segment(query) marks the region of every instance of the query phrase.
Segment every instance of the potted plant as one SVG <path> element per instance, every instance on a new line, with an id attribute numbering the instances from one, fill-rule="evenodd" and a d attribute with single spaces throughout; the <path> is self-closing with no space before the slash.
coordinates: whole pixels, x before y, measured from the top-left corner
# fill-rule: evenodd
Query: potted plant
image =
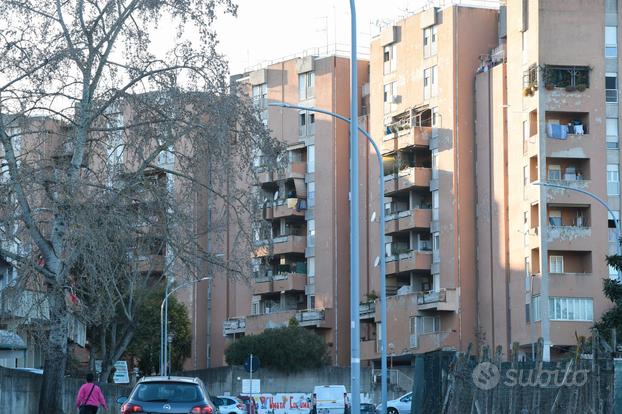
<path id="1" fill-rule="evenodd" d="M 550 90 L 548 91 L 552 91 L 555 87 L 556 86 L 552 83 L 545 83 L 545 89 Z"/>
<path id="2" fill-rule="evenodd" d="M 536 92 L 538 89 L 538 88 L 536 84 L 532 84 L 530 88 L 532 94 Z"/>
<path id="3" fill-rule="evenodd" d="M 527 97 L 528 96 L 532 95 L 532 92 L 530 87 L 525 87 L 527 88 L 524 88 L 523 92 L 523 96 Z"/>
<path id="4" fill-rule="evenodd" d="M 568 92 L 573 92 L 577 89 L 576 87 L 572 85 L 569 85 L 565 87 L 565 90 Z"/>
<path id="5" fill-rule="evenodd" d="M 586 90 L 587 89 L 587 85 L 582 83 L 583 84 L 578 84 L 576 87 L 577 91 L 582 92 Z"/>

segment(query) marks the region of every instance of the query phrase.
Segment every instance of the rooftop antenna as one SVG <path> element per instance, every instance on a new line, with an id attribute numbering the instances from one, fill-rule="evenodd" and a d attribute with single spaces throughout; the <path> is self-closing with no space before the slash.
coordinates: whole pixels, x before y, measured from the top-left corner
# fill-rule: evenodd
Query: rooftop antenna
<path id="1" fill-rule="evenodd" d="M 324 22 L 324 26 L 316 29 L 315 31 L 318 32 L 325 32 L 326 40 L 326 52 L 328 55 L 329 51 L 329 31 L 328 24 L 329 20 L 328 16 L 318 16 L 320 17 L 316 17 L 316 19 L 322 19 Z"/>

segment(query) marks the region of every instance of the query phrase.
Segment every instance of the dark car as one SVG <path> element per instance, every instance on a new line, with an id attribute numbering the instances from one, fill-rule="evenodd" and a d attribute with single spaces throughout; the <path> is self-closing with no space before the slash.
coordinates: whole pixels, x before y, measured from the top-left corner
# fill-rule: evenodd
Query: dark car
<path id="1" fill-rule="evenodd" d="M 136 384 L 129 397 L 121 397 L 116 401 L 122 405 L 121 414 L 137 413 L 168 414 L 218 414 L 217 408 L 210 399 L 203 383 L 200 379 L 196 378 L 168 376 L 155 376 L 153 377 L 144 377 Z"/>
<path id="2" fill-rule="evenodd" d="M 373 404 L 367 403 L 361 403 L 360 406 L 360 413 L 363 414 L 375 414 L 376 412 L 376 408 Z"/>

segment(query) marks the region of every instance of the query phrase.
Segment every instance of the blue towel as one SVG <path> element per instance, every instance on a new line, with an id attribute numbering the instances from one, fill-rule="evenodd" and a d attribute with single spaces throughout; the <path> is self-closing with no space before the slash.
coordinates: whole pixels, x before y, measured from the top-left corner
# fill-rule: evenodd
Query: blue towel
<path id="1" fill-rule="evenodd" d="M 564 125 L 556 124 L 547 124 L 547 134 L 550 138 L 563 140 L 567 139 L 568 130 L 568 126 Z"/>

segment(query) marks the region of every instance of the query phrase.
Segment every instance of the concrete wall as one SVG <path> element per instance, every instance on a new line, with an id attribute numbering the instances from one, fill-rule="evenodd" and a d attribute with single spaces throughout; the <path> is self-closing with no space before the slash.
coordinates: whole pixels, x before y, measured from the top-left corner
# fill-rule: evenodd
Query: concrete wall
<path id="1" fill-rule="evenodd" d="M 42 376 L 26 372 L 17 371 L 0 367 L 0 413 L 37 413 L 37 409 Z M 107 411 L 100 409 L 99 413 L 116 413 L 120 412 L 120 406 L 116 404 L 116 399 L 120 396 L 127 396 L 131 390 L 129 386 L 125 386 L 110 384 L 103 384 L 101 387 L 109 407 Z M 80 379 L 66 378 L 64 383 L 63 398 L 63 413 L 73 413 L 77 412 L 75 405 L 75 399 L 80 386 L 85 382 Z"/>

